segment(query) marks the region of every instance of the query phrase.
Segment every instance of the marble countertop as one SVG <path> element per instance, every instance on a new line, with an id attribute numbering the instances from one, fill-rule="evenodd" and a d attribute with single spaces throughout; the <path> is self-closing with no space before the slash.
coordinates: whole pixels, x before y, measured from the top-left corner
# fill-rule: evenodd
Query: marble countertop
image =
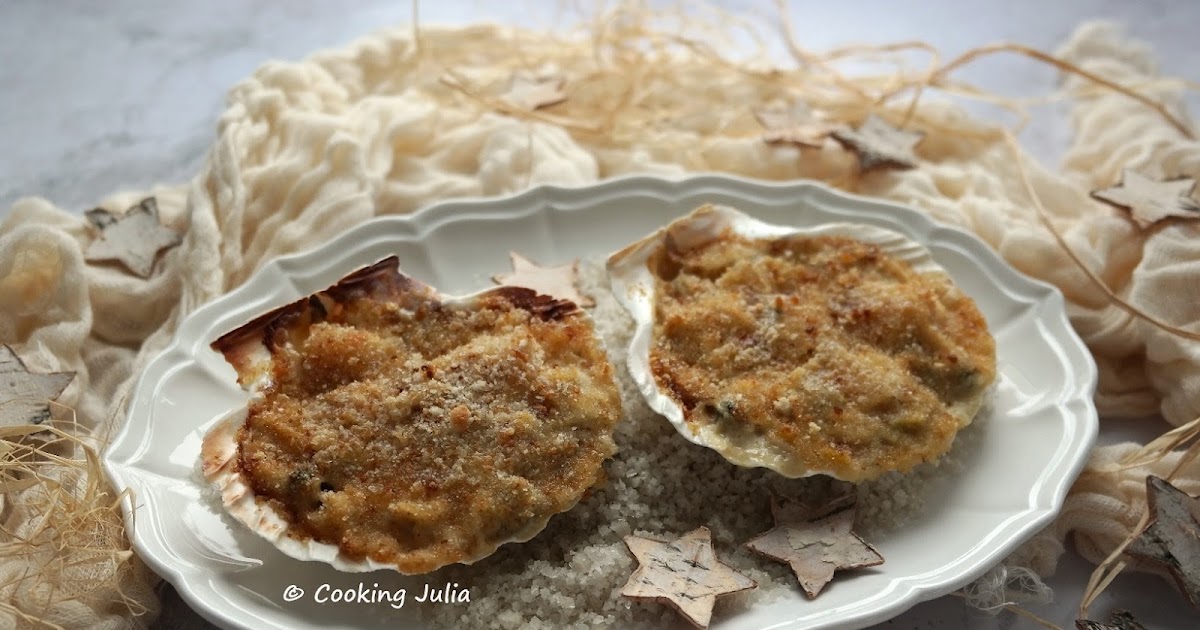
<path id="1" fill-rule="evenodd" d="M 111 192 L 185 181 L 198 171 L 214 135 L 225 91 L 267 59 L 300 57 L 319 48 L 339 45 L 375 29 L 410 19 L 410 3 L 379 0 L 211 0 L 207 2 L 114 0 L 104 2 L 8 0 L 0 4 L 0 139 L 0 219 L 14 200 L 27 195 L 43 196 L 64 208 L 81 212 Z M 1200 48 L 1186 26 L 1200 22 L 1200 3 L 1187 0 L 1108 0 L 975 2 L 894 0 L 819 2 L 806 0 L 791 2 L 798 40 L 814 51 L 849 43 L 879 43 L 922 38 L 950 56 L 982 43 L 1009 40 L 1052 51 L 1085 19 L 1108 18 L 1123 24 L 1129 34 L 1153 46 L 1166 73 L 1197 80 Z M 1134 609 L 1151 627 L 1194 627 L 1194 615 L 1178 595 L 1157 578 L 1125 575 L 1092 608 L 1098 615 L 1115 606 Z M 488 20 L 536 26 L 548 23 L 558 3 L 552 0 L 501 3 L 444 1 L 420 6 L 422 22 L 458 24 Z M 953 596 L 920 604 L 880 628 L 1034 628 L 1038 625 L 1008 613 L 993 617 L 969 607 Z M 961 76 L 1012 96 L 1046 92 L 1055 82 L 1052 69 L 1009 56 L 980 63 Z M 1055 590 L 1057 603 L 1030 608 L 1063 627 L 1073 627 L 1074 611 L 1091 566 L 1070 551 L 1049 583 Z M 1051 164 L 1070 136 L 1064 119 L 1051 111 L 1026 131 L 1021 139 L 1039 159 Z M 166 587 L 161 627 L 208 628 Z M 1145 433 L 1144 426 L 1106 423 L 1101 441 L 1110 442 Z M 769 11 L 770 2 L 726 0 L 716 3 L 732 11 Z"/>

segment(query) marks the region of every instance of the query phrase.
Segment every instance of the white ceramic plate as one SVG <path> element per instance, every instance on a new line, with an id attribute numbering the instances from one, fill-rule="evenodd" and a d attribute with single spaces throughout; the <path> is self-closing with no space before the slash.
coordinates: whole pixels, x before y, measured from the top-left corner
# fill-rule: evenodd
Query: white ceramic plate
<path id="1" fill-rule="evenodd" d="M 491 273 L 507 269 L 510 249 L 548 264 L 577 257 L 601 258 L 704 203 L 726 204 L 769 222 L 802 226 L 837 221 L 864 222 L 898 231 L 927 246 L 960 287 L 977 301 L 996 338 L 1000 377 L 977 454 L 964 473 L 949 480 L 916 523 L 872 541 L 888 561 L 876 570 L 857 574 L 810 602 L 797 593 L 715 622 L 713 628 L 860 628 L 889 619 L 920 601 L 949 593 L 980 575 L 1054 517 L 1096 438 L 1097 418 L 1091 398 L 1098 377 L 1090 355 L 1069 325 L 1059 291 L 1019 274 L 968 232 L 937 225 L 916 211 L 889 203 L 844 195 L 814 183 L 769 184 L 715 175 L 673 180 L 644 177 L 617 179 L 584 188 L 540 187 L 510 198 L 445 202 L 410 216 L 378 218 L 353 229 L 317 249 L 270 262 L 237 290 L 199 309 L 182 323 L 170 347 L 148 365 L 135 387 L 126 423 L 105 455 L 106 468 L 117 488 L 130 488 L 133 498 L 124 502 L 126 520 L 136 552 L 201 614 L 218 625 L 241 628 L 400 627 L 413 623 L 411 611 L 380 604 L 320 604 L 312 596 L 320 585 L 393 589 L 407 587 L 414 598 L 424 581 L 387 572 L 344 574 L 324 565 L 293 560 L 247 530 L 233 528 L 204 500 L 194 470 L 204 431 L 245 399 L 232 370 L 208 345 L 214 338 L 262 312 L 326 287 L 356 268 L 396 253 L 405 272 L 452 294 L 488 287 Z M 305 595 L 289 600 L 293 584 Z"/>

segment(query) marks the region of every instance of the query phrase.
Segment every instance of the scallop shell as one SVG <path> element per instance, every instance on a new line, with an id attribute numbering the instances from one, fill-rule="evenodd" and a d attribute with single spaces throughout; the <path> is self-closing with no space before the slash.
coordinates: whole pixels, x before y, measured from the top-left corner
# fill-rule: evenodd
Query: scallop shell
<path id="1" fill-rule="evenodd" d="M 891 257 L 905 262 L 920 273 L 934 272 L 945 273 L 925 247 L 903 235 L 877 226 L 849 223 L 831 223 L 808 227 L 772 225 L 750 217 L 732 208 L 707 204 L 613 254 L 606 261 L 613 294 L 631 316 L 636 325 L 627 356 L 628 369 L 650 408 L 668 419 L 682 436 L 693 443 L 715 450 L 730 462 L 743 467 L 765 467 L 790 478 L 824 475 L 841 478 L 832 471 L 809 469 L 784 450 L 766 440 L 727 437 L 711 424 L 687 424 L 682 406 L 658 386 L 649 366 L 654 328 L 655 279 L 646 262 L 668 241 L 682 252 L 703 245 L 719 237 L 727 228 L 739 235 L 752 238 L 776 238 L 796 235 L 815 236 L 842 236 L 876 244 Z M 949 410 L 963 427 L 970 423 L 986 397 L 981 396 Z"/>
<path id="2" fill-rule="evenodd" d="M 369 282 L 383 282 L 390 297 L 399 302 L 436 299 L 445 305 L 472 306 L 486 296 L 501 295 L 513 304 L 547 319 L 582 317 L 591 325 L 590 316 L 572 302 L 553 298 L 523 287 L 501 286 L 458 297 L 440 295 L 436 290 L 399 272 L 397 259 L 392 257 L 353 273 L 325 291 L 274 310 L 221 337 L 213 345 L 236 368 L 241 386 L 250 392 L 252 402 L 270 383 L 271 354 L 265 343 L 273 328 L 297 317 L 309 317 L 351 297 Z M 267 503 L 258 499 L 237 465 L 237 432 L 247 419 L 249 402 L 217 422 L 202 440 L 200 473 L 216 491 L 227 513 L 292 558 L 324 562 L 343 572 L 364 572 L 386 569 L 412 575 L 429 571 L 406 571 L 396 565 L 367 558 L 360 560 L 347 556 L 335 545 L 288 535 L 289 522 Z M 506 538 L 490 546 L 481 546 L 474 555 L 444 563 L 471 564 L 492 554 L 503 544 L 529 541 L 544 529 L 554 514 L 548 514 L 543 518 L 535 518 Z M 615 446 L 609 441 L 608 456 L 615 452 Z"/>
<path id="3" fill-rule="evenodd" d="M 204 477 L 219 494 L 221 502 L 229 515 L 272 544 L 286 555 L 299 560 L 314 560 L 327 563 L 343 572 L 367 572 L 382 569 L 396 569 L 391 565 L 377 562 L 369 558 L 358 560 L 346 557 L 337 546 L 310 539 L 299 539 L 288 535 L 289 523 L 269 505 L 257 500 L 254 493 L 236 466 L 238 447 L 236 437 L 238 430 L 246 420 L 247 408 L 242 407 L 220 420 L 204 438 L 201 451 L 201 471 Z"/>

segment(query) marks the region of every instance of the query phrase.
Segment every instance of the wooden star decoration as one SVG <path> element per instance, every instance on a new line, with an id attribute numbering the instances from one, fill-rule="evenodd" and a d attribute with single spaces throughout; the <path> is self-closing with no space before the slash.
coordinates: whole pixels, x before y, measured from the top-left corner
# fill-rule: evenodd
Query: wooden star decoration
<path id="1" fill-rule="evenodd" d="M 533 111 L 561 103 L 567 99 L 566 94 L 563 90 L 565 79 L 559 75 L 535 76 L 523 73 L 514 74 L 508 89 L 500 98 L 515 107 L 529 111 Z"/>
<path id="2" fill-rule="evenodd" d="M 636 536 L 625 536 L 625 543 L 638 561 L 639 567 L 621 590 L 621 595 L 628 598 L 658 601 L 670 605 L 697 628 L 708 627 L 716 597 L 755 588 L 757 583 L 716 559 L 712 546 L 710 530 L 701 526 L 673 542 L 664 542 Z"/>
<path id="3" fill-rule="evenodd" d="M 0 346 L 0 427 L 10 427 L 24 425 L 40 425 L 48 423 L 52 417 L 50 403 L 59 397 L 75 376 L 75 372 L 36 373 L 30 372 L 17 354 L 8 345 Z"/>
<path id="4" fill-rule="evenodd" d="M 792 501 L 782 503 L 773 497 L 772 506 L 776 527 L 746 543 L 747 547 L 758 554 L 789 564 L 809 599 L 816 597 L 832 579 L 835 571 L 874 566 L 884 563 L 883 555 L 852 531 L 854 512 L 852 499 L 840 499 L 819 510 L 813 510 L 802 504 Z"/>
<path id="5" fill-rule="evenodd" d="M 84 213 L 85 217 L 101 232 L 85 251 L 85 261 L 118 261 L 130 271 L 144 279 L 150 276 L 159 252 L 181 243 L 182 234 L 160 224 L 156 198 L 150 197 L 129 208 L 122 216 L 97 207 Z"/>
<path id="6" fill-rule="evenodd" d="M 1120 182 L 1116 186 L 1092 191 L 1091 196 L 1098 200 L 1126 209 L 1130 217 L 1142 229 L 1169 218 L 1192 219 L 1200 219 L 1200 204 L 1192 196 L 1196 188 L 1196 181 L 1192 178 L 1183 178 L 1161 181 L 1149 178 L 1131 169 L 1123 169 Z"/>
<path id="7" fill-rule="evenodd" d="M 1146 628 L 1135 619 L 1132 614 L 1127 611 L 1121 610 L 1117 610 L 1111 614 L 1108 623 L 1102 623 L 1089 620 L 1079 619 L 1075 622 L 1077 630 L 1146 630 Z"/>
<path id="8" fill-rule="evenodd" d="M 1200 607 L 1200 498 L 1191 497 L 1165 480 L 1152 475 L 1146 478 L 1147 508 L 1150 515 L 1148 524 L 1126 549 L 1126 554 L 1166 571 L 1193 606 Z"/>
<path id="9" fill-rule="evenodd" d="M 832 132 L 832 137 L 848 149 L 854 151 L 859 157 L 859 169 L 864 172 L 879 167 L 914 168 L 920 161 L 913 150 L 924 136 L 923 132 L 909 131 L 895 127 L 876 115 L 869 115 L 857 129 L 839 128 Z"/>
<path id="10" fill-rule="evenodd" d="M 815 116 L 807 104 L 801 101 L 796 101 L 790 105 L 761 108 L 754 111 L 755 118 L 764 127 L 763 140 L 769 144 L 790 144 L 803 147 L 821 148 L 826 139 L 838 126 L 821 120 Z"/>
<path id="11" fill-rule="evenodd" d="M 570 301 L 581 307 L 594 307 L 594 300 L 580 292 L 577 287 L 578 260 L 573 261 L 569 264 L 557 266 L 544 267 L 516 252 L 510 252 L 510 259 L 513 271 L 492 276 L 492 280 L 499 285 L 525 287 L 549 296 Z"/>

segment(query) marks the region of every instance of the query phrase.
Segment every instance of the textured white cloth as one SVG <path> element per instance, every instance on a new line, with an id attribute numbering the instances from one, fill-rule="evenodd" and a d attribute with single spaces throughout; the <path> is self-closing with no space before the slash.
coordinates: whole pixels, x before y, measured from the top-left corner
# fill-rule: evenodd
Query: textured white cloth
<path id="1" fill-rule="evenodd" d="M 271 257 L 311 247 L 373 216 L 411 212 L 443 198 L 507 194 L 537 183 L 584 184 L 619 174 L 717 171 L 768 179 L 812 178 L 916 206 L 936 219 L 972 230 L 1021 271 L 1059 286 L 1068 300 L 1072 323 L 1094 354 L 1102 376 L 1096 403 L 1105 417 L 1160 414 L 1176 425 L 1200 416 L 1200 345 L 1163 332 L 1115 307 L 1066 256 L 1035 214 L 1009 149 L 998 135 L 949 106 L 925 100 L 916 108 L 916 127 L 949 120 L 962 134 L 932 128 L 919 148 L 920 168 L 856 175 L 856 159 L 832 141 L 816 151 L 766 145 L 751 120 L 749 106 L 781 95 L 776 87 L 738 74 L 709 72 L 703 64 L 679 62 L 676 77 L 686 90 L 641 86 L 646 103 L 682 102 L 672 119 L 630 131 L 617 124 L 608 135 L 568 129 L 549 116 L 537 122 L 505 114 L 448 84 L 447 67 L 482 95 L 500 95 L 514 68 L 489 66 L 491 50 L 521 50 L 525 59 L 548 59 L 569 82 L 583 83 L 599 69 L 589 47 L 573 48 L 532 33 L 492 27 L 423 31 L 419 52 L 408 29 L 384 32 L 297 63 L 269 63 L 233 89 L 207 164 L 189 185 L 115 196 L 101 205 L 120 211 L 148 193 L 156 194 L 165 223 L 186 233 L 182 243 L 164 255 L 153 277 L 143 281 L 113 266 L 86 264 L 81 253 L 93 236 L 81 219 L 35 198 L 18 201 L 0 230 L 0 342 L 12 344 L 33 369 L 76 370 L 78 377 L 62 398 L 102 440 L 123 415 L 124 398 L 141 366 L 163 347 L 184 315 L 242 282 Z M 1073 250 L 1116 292 L 1161 319 L 1199 331 L 1200 223 L 1178 223 L 1141 232 L 1117 210 L 1089 198 L 1088 190 L 1113 184 L 1122 167 L 1133 166 L 1172 175 L 1200 173 L 1200 148 L 1142 104 L 1067 78 L 1077 136 L 1061 171 L 1028 165 L 1034 189 Z M 1112 463 L 1133 446 L 1099 449 L 1055 526 L 1014 555 L 1009 564 L 1052 573 L 1067 532 L 1074 532 L 1084 555 L 1099 560 L 1129 531 L 1141 513 L 1143 470 L 1118 471 Z M 1154 76 L 1153 61 L 1107 26 L 1081 27 L 1061 53 L 1073 63 L 1122 83 L 1141 83 Z M 0 598 L 32 615 L 22 583 L 2 580 L 30 566 L 20 557 L 0 559 Z M 63 626 L 92 627 L 107 612 L 65 603 L 48 613 Z M 124 586 L 152 607 L 145 572 L 123 572 Z M 1157 83 L 1142 91 L 1175 106 L 1178 91 Z M 1180 481 L 1185 491 L 1200 491 L 1200 470 L 1192 467 Z M 18 619 L 0 607 L 0 628 Z M 563 108 L 587 106 L 580 96 Z"/>

